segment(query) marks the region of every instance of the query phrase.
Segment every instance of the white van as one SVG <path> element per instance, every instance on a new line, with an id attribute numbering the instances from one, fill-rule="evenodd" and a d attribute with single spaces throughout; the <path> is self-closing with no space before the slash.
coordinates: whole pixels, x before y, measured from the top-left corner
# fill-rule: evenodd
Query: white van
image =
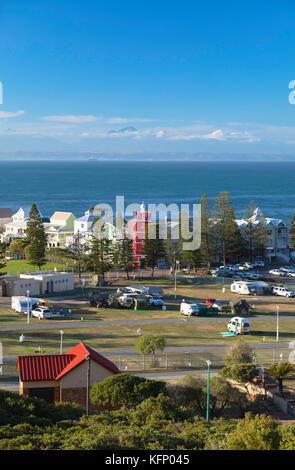
<path id="1" fill-rule="evenodd" d="M 250 325 L 248 319 L 241 317 L 236 316 L 238 317 L 233 317 L 228 323 L 227 327 L 229 332 L 233 332 L 237 334 L 246 334 L 250 333 Z"/>
<path id="2" fill-rule="evenodd" d="M 180 307 L 180 313 L 184 315 L 190 316 L 193 315 L 198 315 L 199 311 L 199 308 L 197 304 L 192 304 L 183 300 Z"/>

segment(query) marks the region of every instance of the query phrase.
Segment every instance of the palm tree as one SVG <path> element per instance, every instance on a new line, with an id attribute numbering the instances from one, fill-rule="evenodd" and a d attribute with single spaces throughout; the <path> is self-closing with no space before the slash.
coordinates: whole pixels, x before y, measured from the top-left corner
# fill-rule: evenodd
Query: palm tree
<path id="1" fill-rule="evenodd" d="M 266 373 L 271 377 L 278 381 L 279 387 L 279 392 L 282 396 L 283 394 L 283 381 L 286 376 L 290 374 L 295 372 L 295 368 L 292 364 L 288 363 L 277 363 L 279 364 L 271 363 L 266 369 Z"/>

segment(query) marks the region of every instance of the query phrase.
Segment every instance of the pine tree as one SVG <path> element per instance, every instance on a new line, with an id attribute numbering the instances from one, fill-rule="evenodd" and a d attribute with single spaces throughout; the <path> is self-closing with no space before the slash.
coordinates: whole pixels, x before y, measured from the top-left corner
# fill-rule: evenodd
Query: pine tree
<path id="1" fill-rule="evenodd" d="M 5 250 L 6 250 L 8 245 L 4 242 L 1 242 L 0 245 L 0 269 L 2 269 L 6 267 L 5 254 Z M 0 276 L 3 276 L 7 273 L 5 272 L 0 272 Z"/>
<path id="2" fill-rule="evenodd" d="M 152 278 L 154 275 L 154 269 L 159 258 L 165 257 L 166 253 L 164 242 L 159 235 L 159 224 L 154 224 L 155 233 L 156 237 L 154 239 L 149 237 L 149 227 L 152 224 L 148 224 L 146 228 L 145 237 L 143 241 L 142 247 L 141 251 L 144 256 L 144 262 L 146 266 L 152 268 Z"/>
<path id="3" fill-rule="evenodd" d="M 30 264 L 38 266 L 39 270 L 46 262 L 45 254 L 47 242 L 47 238 L 40 214 L 35 204 L 33 204 L 29 214 L 29 218 L 27 223 L 26 236 L 28 243 L 26 250 L 26 255 L 27 259 Z"/>
<path id="4" fill-rule="evenodd" d="M 98 238 L 93 236 L 91 241 L 90 252 L 88 257 L 88 261 L 93 267 L 95 273 L 104 277 L 105 273 L 113 266 L 113 251 L 112 242 L 106 238 Z"/>
<path id="5" fill-rule="evenodd" d="M 184 249 L 184 244 L 192 241 L 193 237 L 192 232 L 193 227 L 192 226 L 192 222 L 185 210 L 183 210 L 180 215 L 179 226 L 179 241 L 177 245 L 178 249 L 178 259 L 187 265 L 189 273 L 192 266 L 193 268 L 200 267 L 202 263 L 201 252 L 199 248 L 196 250 L 190 250 Z"/>
<path id="6" fill-rule="evenodd" d="M 124 238 L 116 240 L 114 244 L 113 251 L 113 256 L 114 266 L 125 271 L 128 279 L 129 279 L 129 273 L 134 267 L 135 262 L 134 257 L 133 241 L 125 236 Z"/>
<path id="7" fill-rule="evenodd" d="M 224 265 L 225 265 L 228 258 L 237 258 L 244 254 L 244 243 L 239 229 L 235 221 L 234 211 L 232 207 L 232 203 L 228 192 L 221 192 L 214 203 L 214 230 L 217 238 L 218 250 Z"/>
<path id="8" fill-rule="evenodd" d="M 229 208 L 227 219 L 226 218 L 225 234 L 227 242 L 227 255 L 230 259 L 234 261 L 238 259 L 245 254 L 245 244 L 238 226 L 235 221 L 235 217 L 233 207 Z"/>
<path id="9" fill-rule="evenodd" d="M 211 267 L 211 264 L 216 256 L 217 250 L 216 241 L 216 237 L 214 233 L 214 226 L 212 223 L 212 216 L 208 200 L 206 194 L 203 194 L 201 201 L 201 253 L 202 261 L 206 264 L 208 271 Z"/>

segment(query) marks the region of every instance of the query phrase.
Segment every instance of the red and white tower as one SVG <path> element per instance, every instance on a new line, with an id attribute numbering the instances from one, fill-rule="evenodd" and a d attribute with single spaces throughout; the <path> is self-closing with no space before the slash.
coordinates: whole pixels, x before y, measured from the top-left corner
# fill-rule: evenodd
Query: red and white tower
<path id="1" fill-rule="evenodd" d="M 150 222 L 151 218 L 151 212 L 145 210 L 145 206 L 142 202 L 139 212 L 135 211 L 134 215 L 134 219 L 132 219 L 132 225 L 131 230 L 133 241 L 134 253 L 135 267 L 141 267 L 141 261 L 144 257 L 141 253 L 143 242 L 145 237 L 146 227 L 149 222 Z"/>

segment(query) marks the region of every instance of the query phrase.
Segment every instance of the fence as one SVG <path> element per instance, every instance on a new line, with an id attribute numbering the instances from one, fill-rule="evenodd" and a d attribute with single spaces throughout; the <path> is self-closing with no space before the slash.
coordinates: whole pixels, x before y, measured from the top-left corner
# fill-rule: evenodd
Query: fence
<path id="1" fill-rule="evenodd" d="M 224 357 L 226 349 L 214 350 L 207 349 L 202 351 L 189 351 L 182 353 L 161 353 L 154 356 L 150 355 L 135 355 L 107 356 L 122 372 L 131 371 L 153 370 L 158 369 L 162 370 L 169 369 L 176 370 L 187 369 L 189 374 L 190 369 L 206 370 L 207 366 L 206 361 L 210 359 L 213 368 L 221 368 L 225 366 Z M 255 355 L 252 361 L 260 366 L 265 366 L 274 362 L 288 362 L 291 350 L 288 348 L 281 348 L 275 347 L 273 348 L 253 348 Z"/>
<path id="2" fill-rule="evenodd" d="M 201 351 L 189 351 L 181 353 L 172 353 L 174 352 L 156 354 L 155 356 L 151 355 L 141 355 L 137 354 L 123 355 L 104 355 L 111 361 L 123 372 L 161 371 L 170 370 L 168 371 L 187 370 L 188 375 L 190 373 L 207 369 L 206 361 L 209 360 L 212 362 L 212 369 L 218 369 L 225 366 L 224 357 L 226 349 L 208 349 Z M 266 366 L 271 363 L 276 362 L 288 362 L 291 349 L 285 347 L 253 348 L 255 355 L 253 362 L 260 366 Z M 7 358 L 4 362 L 0 376 L 4 379 L 10 377 L 17 377 L 18 375 L 16 368 L 16 359 L 12 358 Z"/>

